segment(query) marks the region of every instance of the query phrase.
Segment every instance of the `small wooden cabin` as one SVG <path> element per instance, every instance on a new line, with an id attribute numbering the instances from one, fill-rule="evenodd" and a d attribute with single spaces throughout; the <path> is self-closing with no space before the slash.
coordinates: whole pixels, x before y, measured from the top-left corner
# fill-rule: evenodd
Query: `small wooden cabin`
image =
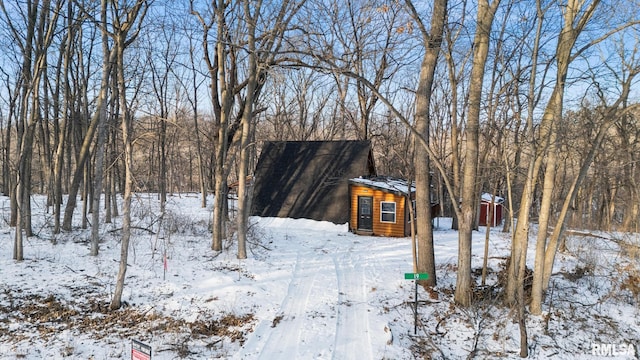
<path id="1" fill-rule="evenodd" d="M 409 192 L 411 199 L 415 199 L 415 187 L 412 186 L 410 191 L 407 181 L 385 177 L 374 177 L 370 178 L 355 178 L 349 180 L 350 206 L 350 212 L 349 231 L 364 235 L 375 235 L 395 237 L 405 237 L 411 235 L 410 222 L 410 209 L 406 205 Z"/>
<path id="2" fill-rule="evenodd" d="M 492 195 L 484 192 L 481 196 L 480 212 L 479 217 L 479 226 L 487 226 L 490 222 L 492 227 L 498 226 L 502 223 L 503 217 L 503 212 L 504 198 L 496 196 L 492 204 Z M 490 221 L 491 213 L 493 213 L 493 221 Z"/>

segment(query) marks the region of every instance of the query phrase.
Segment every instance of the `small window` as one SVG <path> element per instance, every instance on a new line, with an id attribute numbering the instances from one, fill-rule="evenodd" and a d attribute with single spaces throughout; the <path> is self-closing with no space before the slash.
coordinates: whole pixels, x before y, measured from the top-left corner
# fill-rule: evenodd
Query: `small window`
<path id="1" fill-rule="evenodd" d="M 394 202 L 383 202 L 385 201 L 381 202 L 381 222 L 390 223 L 395 223 L 396 221 L 396 203 Z"/>

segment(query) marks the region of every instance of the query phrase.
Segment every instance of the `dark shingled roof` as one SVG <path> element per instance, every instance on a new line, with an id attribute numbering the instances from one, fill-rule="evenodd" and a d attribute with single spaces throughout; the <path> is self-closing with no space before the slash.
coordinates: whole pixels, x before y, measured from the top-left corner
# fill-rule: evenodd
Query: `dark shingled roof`
<path id="1" fill-rule="evenodd" d="M 255 185 L 252 204 L 252 215 L 272 217 L 304 218 L 343 224 L 349 222 L 349 197 L 348 180 L 355 177 L 376 175 L 370 143 L 365 141 L 281 141 L 265 143 L 255 173 Z"/>

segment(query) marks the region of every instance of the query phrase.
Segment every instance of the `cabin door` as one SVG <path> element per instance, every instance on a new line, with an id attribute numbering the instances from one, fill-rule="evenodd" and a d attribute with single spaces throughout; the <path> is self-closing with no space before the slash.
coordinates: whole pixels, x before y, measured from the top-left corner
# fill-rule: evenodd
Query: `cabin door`
<path id="1" fill-rule="evenodd" d="M 372 213 L 373 198 L 368 196 L 358 196 L 358 230 L 362 230 L 371 231 L 373 230 L 373 211 Z"/>

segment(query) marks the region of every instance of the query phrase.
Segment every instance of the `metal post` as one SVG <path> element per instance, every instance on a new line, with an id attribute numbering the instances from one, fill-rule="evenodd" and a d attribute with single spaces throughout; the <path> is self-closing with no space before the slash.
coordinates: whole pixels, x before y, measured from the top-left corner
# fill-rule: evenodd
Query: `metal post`
<path id="1" fill-rule="evenodd" d="M 415 293 L 414 297 L 415 301 L 414 306 L 414 335 L 418 334 L 417 333 L 417 329 L 418 313 L 417 309 L 418 307 L 418 282 L 419 281 L 415 280 Z"/>

